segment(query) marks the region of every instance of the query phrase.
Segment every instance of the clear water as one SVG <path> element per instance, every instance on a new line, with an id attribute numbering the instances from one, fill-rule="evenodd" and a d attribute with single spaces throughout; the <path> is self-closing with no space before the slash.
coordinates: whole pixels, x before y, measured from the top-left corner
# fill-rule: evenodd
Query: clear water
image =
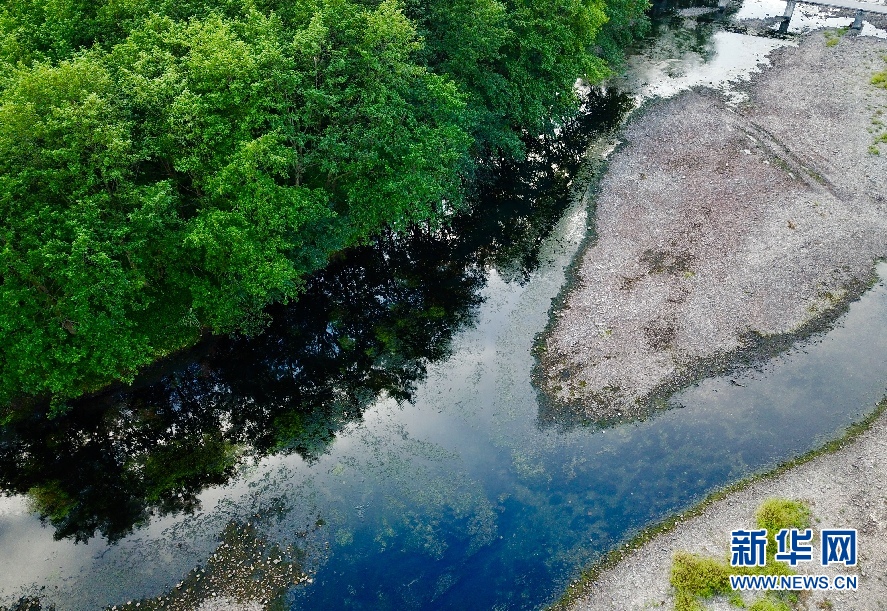
<path id="1" fill-rule="evenodd" d="M 673 408 L 648 420 L 602 430 L 585 427 L 545 409 L 530 381 L 533 345 L 589 226 L 582 178 L 611 147 L 608 131 L 630 104 L 627 95 L 592 91 L 594 111 L 533 151 L 529 164 L 508 170 L 480 195 L 480 212 L 461 217 L 453 231 L 389 239 L 349 253 L 311 283 L 308 296 L 298 306 L 277 312 L 274 326 L 258 340 L 217 341 L 145 375 L 135 387 L 84 401 L 64 417 L 20 422 L 0 439 L 0 484 L 13 495 L 0 501 L 0 603 L 33 592 L 62 609 L 89 609 L 167 593 L 196 566 L 206 566 L 231 526 L 264 543 L 245 552 L 258 556 L 275 544 L 299 561 L 313 579 L 281 594 L 290 609 L 531 609 L 552 601 L 583 566 L 644 526 L 698 502 L 707 492 L 815 447 L 873 409 L 887 390 L 887 286 L 881 281 L 852 306 L 831 331 L 808 339 L 758 368 L 704 381 L 672 397 Z M 639 76 L 633 94 L 646 82 L 658 93 L 697 83 L 734 43 L 715 29 L 675 33 L 674 40 L 693 40 L 668 66 Z M 756 48 L 722 70 L 743 63 L 737 77 L 767 60 Z M 577 165 L 590 142 L 589 164 Z"/>

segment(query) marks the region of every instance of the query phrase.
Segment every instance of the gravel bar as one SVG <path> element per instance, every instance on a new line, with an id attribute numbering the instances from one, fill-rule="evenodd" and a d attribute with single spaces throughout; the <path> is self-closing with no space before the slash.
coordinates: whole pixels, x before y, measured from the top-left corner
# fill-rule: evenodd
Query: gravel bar
<path id="1" fill-rule="evenodd" d="M 699 89 L 648 104 L 626 125 L 595 198 L 596 235 L 577 262 L 573 282 L 542 341 L 538 380 L 547 398 L 584 418 L 604 422 L 645 417 L 660 398 L 694 380 L 729 369 L 752 353 L 765 356 L 767 346 L 785 346 L 833 319 L 872 282 L 874 261 L 887 255 L 887 152 L 872 154 L 874 120 L 887 114 L 887 90 L 871 85 L 872 74 L 884 69 L 887 41 L 845 35 L 836 46 L 821 33 L 813 33 L 794 45 L 772 52 L 770 65 L 745 85 L 749 100 L 733 106 L 715 91 Z"/>

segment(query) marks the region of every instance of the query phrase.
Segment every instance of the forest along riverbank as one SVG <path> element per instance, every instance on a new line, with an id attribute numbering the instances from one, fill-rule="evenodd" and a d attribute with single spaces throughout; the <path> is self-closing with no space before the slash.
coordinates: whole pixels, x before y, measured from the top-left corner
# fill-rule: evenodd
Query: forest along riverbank
<path id="1" fill-rule="evenodd" d="M 598 160 L 611 151 L 610 130 L 627 103 L 626 95 L 612 88 L 589 100 L 589 121 L 543 145 L 541 153 L 491 187 L 477 217 L 468 217 L 450 233 L 423 234 L 362 247 L 313 280 L 303 300 L 287 308 L 261 338 L 220 343 L 150 383 L 103 399 L 94 406 L 9 430 L 0 459 L 12 496 L 0 500 L 0 607 L 31 596 L 58 610 L 175 608 L 393 609 L 537 609 L 565 589 L 577 571 L 645 527 L 692 506 L 715 490 L 803 453 L 860 418 L 887 392 L 887 336 L 880 331 L 887 314 L 887 296 L 880 286 L 850 305 L 839 326 L 768 361 L 767 369 L 708 379 L 670 399 L 678 408 L 648 420 L 604 429 L 577 425 L 568 417 L 550 419 L 528 375 L 536 361 L 531 349 L 587 233 L 587 181 L 600 161 L 574 172 L 580 159 Z M 673 80 L 701 82 L 753 69 L 776 41 L 689 25 L 682 18 L 658 35 L 647 55 Z M 586 156 L 587 137 L 601 135 Z"/>
<path id="2" fill-rule="evenodd" d="M 597 237 L 578 261 L 573 285 L 542 344 L 540 383 L 553 402 L 576 407 L 585 418 L 604 422 L 644 416 L 661 398 L 690 381 L 728 368 L 751 352 L 772 352 L 829 322 L 871 282 L 873 262 L 887 253 L 887 149 L 878 155 L 876 142 L 887 110 L 887 90 L 872 85 L 873 74 L 884 70 L 887 41 L 816 33 L 771 55 L 772 66 L 748 82 L 746 101 L 732 105 L 713 92 L 696 90 L 654 104 L 638 113 L 623 132 L 624 145 L 613 156 L 596 201 Z"/>

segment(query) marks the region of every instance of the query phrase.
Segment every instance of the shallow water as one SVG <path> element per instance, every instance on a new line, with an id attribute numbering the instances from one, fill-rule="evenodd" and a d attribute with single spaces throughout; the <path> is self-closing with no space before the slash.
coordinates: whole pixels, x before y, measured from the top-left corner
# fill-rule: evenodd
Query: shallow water
<path id="1" fill-rule="evenodd" d="M 792 16 L 788 30 L 789 33 L 801 33 L 826 28 L 836 29 L 849 27 L 854 21 L 854 16 L 852 11 L 817 5 L 799 3 Z M 735 16 L 736 20 L 749 20 L 753 19 L 772 20 L 771 28 L 778 29 L 777 22 L 785 12 L 786 4 L 784 0 L 745 0 Z M 861 35 L 883 38 L 887 38 L 887 32 L 884 28 L 884 16 L 868 14 L 864 16 Z M 887 3 L 883 0 L 864 0 L 870 3 L 880 5 Z M 880 26 L 872 24 L 873 19 Z"/>
<path id="2" fill-rule="evenodd" d="M 48 424 L 31 423 L 3 439 L 0 467 L 7 490 L 28 491 L 50 512 L 43 528 L 23 495 L 0 500 L 0 601 L 36 591 L 62 609 L 90 609 L 167 592 L 195 566 L 207 564 L 228 524 L 252 529 L 266 542 L 297 551 L 314 581 L 284 594 L 290 609 L 387 608 L 529 609 L 551 601 L 583 566 L 642 527 L 689 506 L 714 489 L 816 447 L 871 411 L 887 390 L 887 287 L 882 280 L 853 305 L 830 332 L 812 337 L 759 367 L 703 381 L 671 398 L 672 408 L 644 421 L 601 430 L 577 425 L 545 410 L 531 382 L 533 337 L 540 332 L 590 223 L 575 163 L 588 142 L 570 133 L 602 132 L 588 156 L 597 160 L 612 147 L 605 130 L 626 108 L 625 96 L 611 92 L 593 100 L 610 109 L 542 148 L 518 184 L 491 187 L 483 214 L 465 217 L 451 235 L 430 234 L 382 241 L 375 247 L 354 251 L 313 282 L 309 298 L 297 308 L 279 312 L 274 326 L 262 340 L 214 343 L 188 361 L 145 376 L 137 391 L 105 397 Z M 666 94 L 709 80 L 720 88 L 766 61 L 766 50 L 785 43 L 683 24 L 638 54 L 647 70 L 622 83 L 635 95 Z M 171 472 L 179 478 L 173 486 L 163 476 Z M 573 199 L 564 195 L 573 180 Z"/>

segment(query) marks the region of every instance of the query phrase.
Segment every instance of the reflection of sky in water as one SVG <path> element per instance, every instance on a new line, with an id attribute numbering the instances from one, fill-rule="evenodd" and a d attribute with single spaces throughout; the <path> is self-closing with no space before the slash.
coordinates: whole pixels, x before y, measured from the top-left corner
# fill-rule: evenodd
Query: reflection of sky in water
<path id="1" fill-rule="evenodd" d="M 316 578 L 312 586 L 293 595 L 294 608 L 455 608 L 534 608 L 558 593 L 577 569 L 637 529 L 696 501 L 712 489 L 811 448 L 870 410 L 887 390 L 887 336 L 881 330 L 887 315 L 887 289 L 882 282 L 855 304 L 835 329 L 775 359 L 761 369 L 704 381 L 672 398 L 679 406 L 652 419 L 607 430 L 539 428 L 537 395 L 529 380 L 533 336 L 544 327 L 550 303 L 564 282 L 564 270 L 585 234 L 586 216 L 582 204 L 573 205 L 543 247 L 540 267 L 527 284 L 506 281 L 491 269 L 475 326 L 456 335 L 451 358 L 432 365 L 411 406 L 381 399 L 339 434 L 330 451 L 310 466 L 296 455 L 270 457 L 246 468 L 233 484 L 201 493 L 202 513 L 157 519 L 111 548 L 96 539 L 87 546 L 52 541 L 52 530 L 41 528 L 20 497 L 0 500 L 0 591 L 12 596 L 23 582 L 47 585 L 46 595 L 63 609 L 93 608 L 167 590 L 215 548 L 218 535 L 231 519 L 258 522 L 271 539 L 305 547 Z M 671 61 L 668 50 L 683 43 L 665 40 L 633 66 L 644 95 L 668 95 L 700 83 L 722 88 L 766 62 L 765 53 L 786 42 L 718 32 L 702 47 Z"/>
<path id="2" fill-rule="evenodd" d="M 743 94 L 735 91 L 731 85 L 739 80 L 747 80 L 752 73 L 769 64 L 767 56 L 774 49 L 796 43 L 785 40 L 752 36 L 722 31 L 714 33 L 705 48 L 696 50 L 691 49 L 677 56 L 668 51 L 672 48 L 682 48 L 681 38 L 689 37 L 691 33 L 677 29 L 669 31 L 659 38 L 652 48 L 630 59 L 631 76 L 623 86 L 628 90 L 635 91 L 640 99 L 654 96 L 669 97 L 692 87 L 701 85 L 720 90 L 735 102 L 743 100 Z"/>
<path id="3" fill-rule="evenodd" d="M 455 359 L 433 374 L 416 406 L 403 417 L 394 415 L 387 433 L 372 435 L 377 444 L 394 437 L 390 428 L 402 424 L 418 439 L 434 441 L 446 463 L 419 496 L 447 496 L 454 508 L 450 527 L 437 523 L 430 530 L 410 529 L 381 554 L 353 550 L 345 562 L 335 551 L 314 587 L 297 600 L 301 609 L 335 605 L 344 590 L 351 586 L 353 600 L 395 608 L 414 597 L 450 608 L 487 608 L 505 600 L 518 607 L 542 603 L 553 582 L 561 584 L 575 567 L 619 540 L 628 532 L 689 503 L 715 486 L 808 449 L 860 416 L 884 394 L 887 339 L 876 331 L 887 310 L 887 289 L 882 285 L 859 302 L 837 330 L 769 363 L 764 370 L 706 381 L 674 398 L 681 406 L 650 421 L 594 433 L 585 429 L 540 431 L 531 424 L 536 405 L 524 373 L 530 366 L 519 331 L 532 317 L 531 299 L 494 299 L 500 316 L 488 327 L 492 333 L 468 333 Z M 383 496 L 397 507 L 417 491 L 405 482 L 416 471 L 413 464 L 405 475 L 398 465 L 387 474 L 397 482 Z M 474 524 L 463 524 L 465 509 L 474 512 Z M 368 526 L 362 537 L 368 544 L 376 527 Z M 456 580 L 435 599 L 433 593 L 451 580 Z M 455 452 L 458 459 L 444 459 L 447 451 Z M 369 428 L 382 426 L 387 414 Z M 391 580 L 390 572 L 405 578 Z"/>
<path id="4" fill-rule="evenodd" d="M 887 288 L 882 283 L 856 303 L 837 328 L 768 363 L 763 369 L 705 381 L 673 398 L 680 406 L 653 419 L 608 430 L 537 428 L 537 397 L 530 381 L 532 335 L 544 324 L 549 301 L 564 279 L 562 269 L 581 235 L 585 217 L 578 206 L 571 211 L 543 252 L 545 264 L 526 286 L 504 282 L 492 271 L 477 326 L 457 336 L 453 358 L 433 366 L 412 407 L 380 399 L 361 423 L 346 428 L 328 454 L 311 467 L 295 456 L 268 458 L 247 470 L 237 484 L 203 493 L 204 512 L 192 517 L 160 519 L 114 548 L 50 542 L 51 533 L 25 515 L 18 499 L 6 501 L 0 546 L 17 554 L 4 554 L 0 575 L 38 581 L 67 594 L 59 608 L 87 608 L 144 594 L 146 582 L 161 592 L 212 550 L 218 534 L 230 518 L 250 519 L 254 512 L 279 505 L 284 508 L 259 521 L 273 539 L 287 543 L 321 516 L 327 523 L 296 542 L 307 546 L 316 581 L 292 600 L 296 608 L 404 608 L 438 606 L 444 608 L 490 608 L 502 602 L 521 609 L 540 605 L 573 575 L 573 571 L 638 528 L 696 501 L 709 490 L 814 446 L 869 410 L 887 389 L 887 336 L 879 331 L 887 313 Z"/>

